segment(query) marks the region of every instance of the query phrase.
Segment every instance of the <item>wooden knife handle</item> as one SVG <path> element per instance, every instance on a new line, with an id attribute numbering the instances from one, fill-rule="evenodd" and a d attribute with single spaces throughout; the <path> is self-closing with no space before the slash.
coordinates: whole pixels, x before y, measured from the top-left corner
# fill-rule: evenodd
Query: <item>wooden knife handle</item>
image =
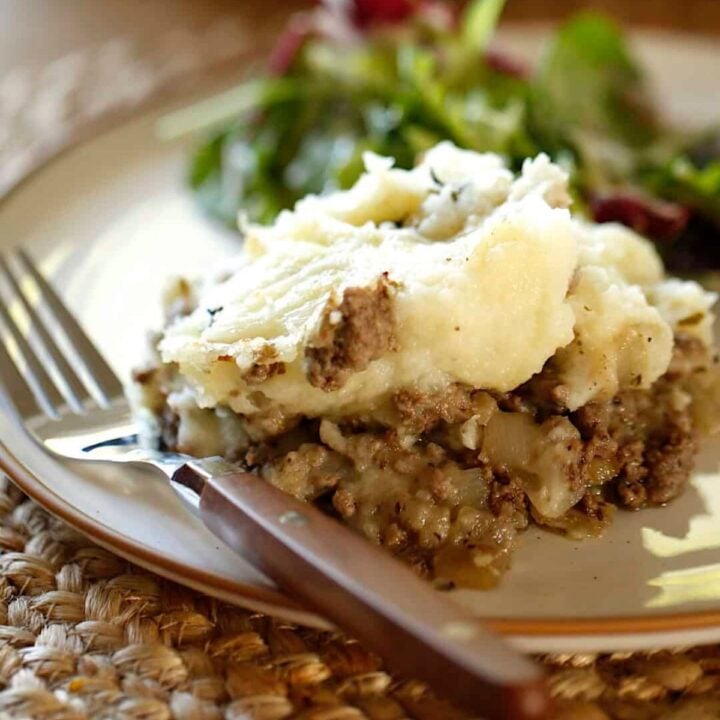
<path id="1" fill-rule="evenodd" d="M 191 485 L 187 473 L 195 476 L 200 494 L 200 511 L 205 524 L 221 539 L 252 562 L 288 593 L 361 641 L 368 648 L 380 655 L 393 672 L 424 680 L 441 695 L 469 711 L 488 720 L 527 720 L 547 717 L 550 704 L 540 668 L 480 625 L 477 620 L 393 557 L 313 507 L 286 494 L 255 475 L 238 471 L 213 474 L 213 467 L 205 461 L 187 463 L 182 481 Z"/>

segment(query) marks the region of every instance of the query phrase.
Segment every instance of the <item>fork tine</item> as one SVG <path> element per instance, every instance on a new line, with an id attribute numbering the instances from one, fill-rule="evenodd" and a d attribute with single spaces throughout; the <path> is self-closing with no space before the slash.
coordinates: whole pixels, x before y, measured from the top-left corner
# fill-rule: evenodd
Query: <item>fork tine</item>
<path id="1" fill-rule="evenodd" d="M 17 255 L 24 267 L 33 279 L 47 304 L 94 381 L 108 402 L 123 394 L 123 386 L 113 371 L 95 347 L 54 290 L 38 270 L 27 253 L 22 250 L 18 250 Z"/>
<path id="2" fill-rule="evenodd" d="M 69 393 L 68 399 L 74 410 L 81 411 L 83 402 L 89 398 L 90 394 L 59 348 L 32 304 L 28 299 L 4 256 L 0 253 L 0 272 L 5 278 L 23 306 L 43 345 L 54 362 L 57 369 L 67 386 Z"/>
<path id="3" fill-rule="evenodd" d="M 57 416 L 59 408 L 65 403 L 64 399 L 33 349 L 28 342 L 8 310 L 4 302 L 0 299 L 0 316 L 27 364 L 30 375 L 34 381 L 34 390 L 38 401 L 47 407 L 49 414 Z"/>
<path id="4" fill-rule="evenodd" d="M 34 398 L 33 392 L 11 358 L 5 347 L 4 343 L 0 342 L 0 384 L 6 395 L 22 418 L 28 418 L 39 414 L 41 410 Z"/>

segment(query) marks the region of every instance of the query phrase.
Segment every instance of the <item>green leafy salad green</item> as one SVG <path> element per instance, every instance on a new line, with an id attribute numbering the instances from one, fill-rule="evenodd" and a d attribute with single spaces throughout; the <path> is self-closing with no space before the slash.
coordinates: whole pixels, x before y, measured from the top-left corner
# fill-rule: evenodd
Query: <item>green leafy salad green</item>
<path id="1" fill-rule="evenodd" d="M 267 222 L 302 196 L 350 186 L 362 171 L 362 153 L 367 150 L 394 157 L 399 167 L 411 167 L 420 153 L 446 138 L 464 148 L 500 153 L 517 169 L 526 157 L 545 152 L 569 169 L 577 209 L 601 221 L 622 221 L 655 240 L 668 262 L 677 270 L 720 268 L 720 133 L 686 134 L 665 126 L 649 98 L 643 75 L 617 25 L 603 16 L 587 13 L 574 16 L 554 33 L 538 66 L 530 70 L 494 49 L 492 42 L 503 0 L 475 0 L 458 12 L 441 3 L 415 3 L 398 17 L 353 24 L 353 17 L 328 20 L 329 9 L 322 7 L 292 25 L 280 42 L 267 73 L 209 101 L 166 119 L 165 130 L 171 134 L 202 128 L 210 135 L 192 157 L 188 180 L 207 212 L 234 227 L 239 210 L 255 221 Z"/>

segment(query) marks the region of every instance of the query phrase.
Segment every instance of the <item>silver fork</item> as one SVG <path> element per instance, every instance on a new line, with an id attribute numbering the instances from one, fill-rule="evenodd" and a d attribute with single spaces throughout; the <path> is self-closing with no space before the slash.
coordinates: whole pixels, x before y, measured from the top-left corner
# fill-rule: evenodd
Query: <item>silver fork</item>
<path id="1" fill-rule="evenodd" d="M 75 352 L 76 358 L 68 357 L 39 313 L 7 259 L 0 254 L 0 276 L 26 314 L 28 333 L 23 331 L 5 303 L 0 302 L 0 317 L 16 349 L 16 360 L 8 351 L 7 342 L 0 344 L 0 382 L 31 435 L 47 449 L 66 458 L 148 463 L 160 469 L 170 480 L 188 458 L 176 454 L 155 452 L 139 447 L 135 425 L 122 383 L 26 253 L 21 250 L 16 253 L 16 263 L 33 282 L 40 295 L 52 312 L 56 323 Z M 56 375 L 55 380 L 47 369 L 43 358 L 35 349 L 38 345 L 42 347 Z M 29 338 L 34 330 L 38 341 L 34 347 Z M 73 366 L 79 360 L 85 372 L 79 371 Z"/>
<path id="2" fill-rule="evenodd" d="M 57 455 L 82 460 L 143 463 L 159 469 L 166 478 L 192 492 L 203 522 L 222 540 L 256 564 L 283 589 L 352 634 L 384 658 L 391 670 L 426 680 L 448 698 L 485 718 L 521 719 L 546 717 L 548 702 L 540 669 L 478 624 L 474 618 L 425 583 L 404 565 L 308 504 L 296 500 L 266 482 L 218 458 L 199 459 L 141 448 L 121 382 L 26 253 L 19 251 L 12 264 L 0 255 L 0 276 L 26 316 L 26 332 L 5 303 L 0 301 L 0 319 L 6 330 L 5 342 L 0 343 L 0 385 L 27 430 L 42 447 Z M 21 281 L 31 281 L 52 320 L 45 321 Z M 61 330 L 66 342 L 58 341 Z M 22 278 L 13 266 L 22 268 Z"/>

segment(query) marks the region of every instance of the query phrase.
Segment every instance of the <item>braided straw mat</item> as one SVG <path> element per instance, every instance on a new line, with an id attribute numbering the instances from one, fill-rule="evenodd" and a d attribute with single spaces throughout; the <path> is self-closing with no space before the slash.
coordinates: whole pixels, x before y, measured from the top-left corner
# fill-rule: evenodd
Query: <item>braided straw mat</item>
<path id="1" fill-rule="evenodd" d="M 343 635 L 295 627 L 259 614 L 235 608 L 152 575 L 98 547 L 41 509 L 5 480 L 0 480 L 0 718 L 31 718 L 35 720 L 82 720 L 86 718 L 129 720 L 402 720 L 461 720 L 465 716 L 434 696 L 419 682 L 393 678 L 383 670 L 380 660 Z M 707 720 L 720 718 L 720 646 L 641 654 L 550 656 L 539 658 L 549 669 L 551 686 L 558 703 L 556 720 Z"/>

